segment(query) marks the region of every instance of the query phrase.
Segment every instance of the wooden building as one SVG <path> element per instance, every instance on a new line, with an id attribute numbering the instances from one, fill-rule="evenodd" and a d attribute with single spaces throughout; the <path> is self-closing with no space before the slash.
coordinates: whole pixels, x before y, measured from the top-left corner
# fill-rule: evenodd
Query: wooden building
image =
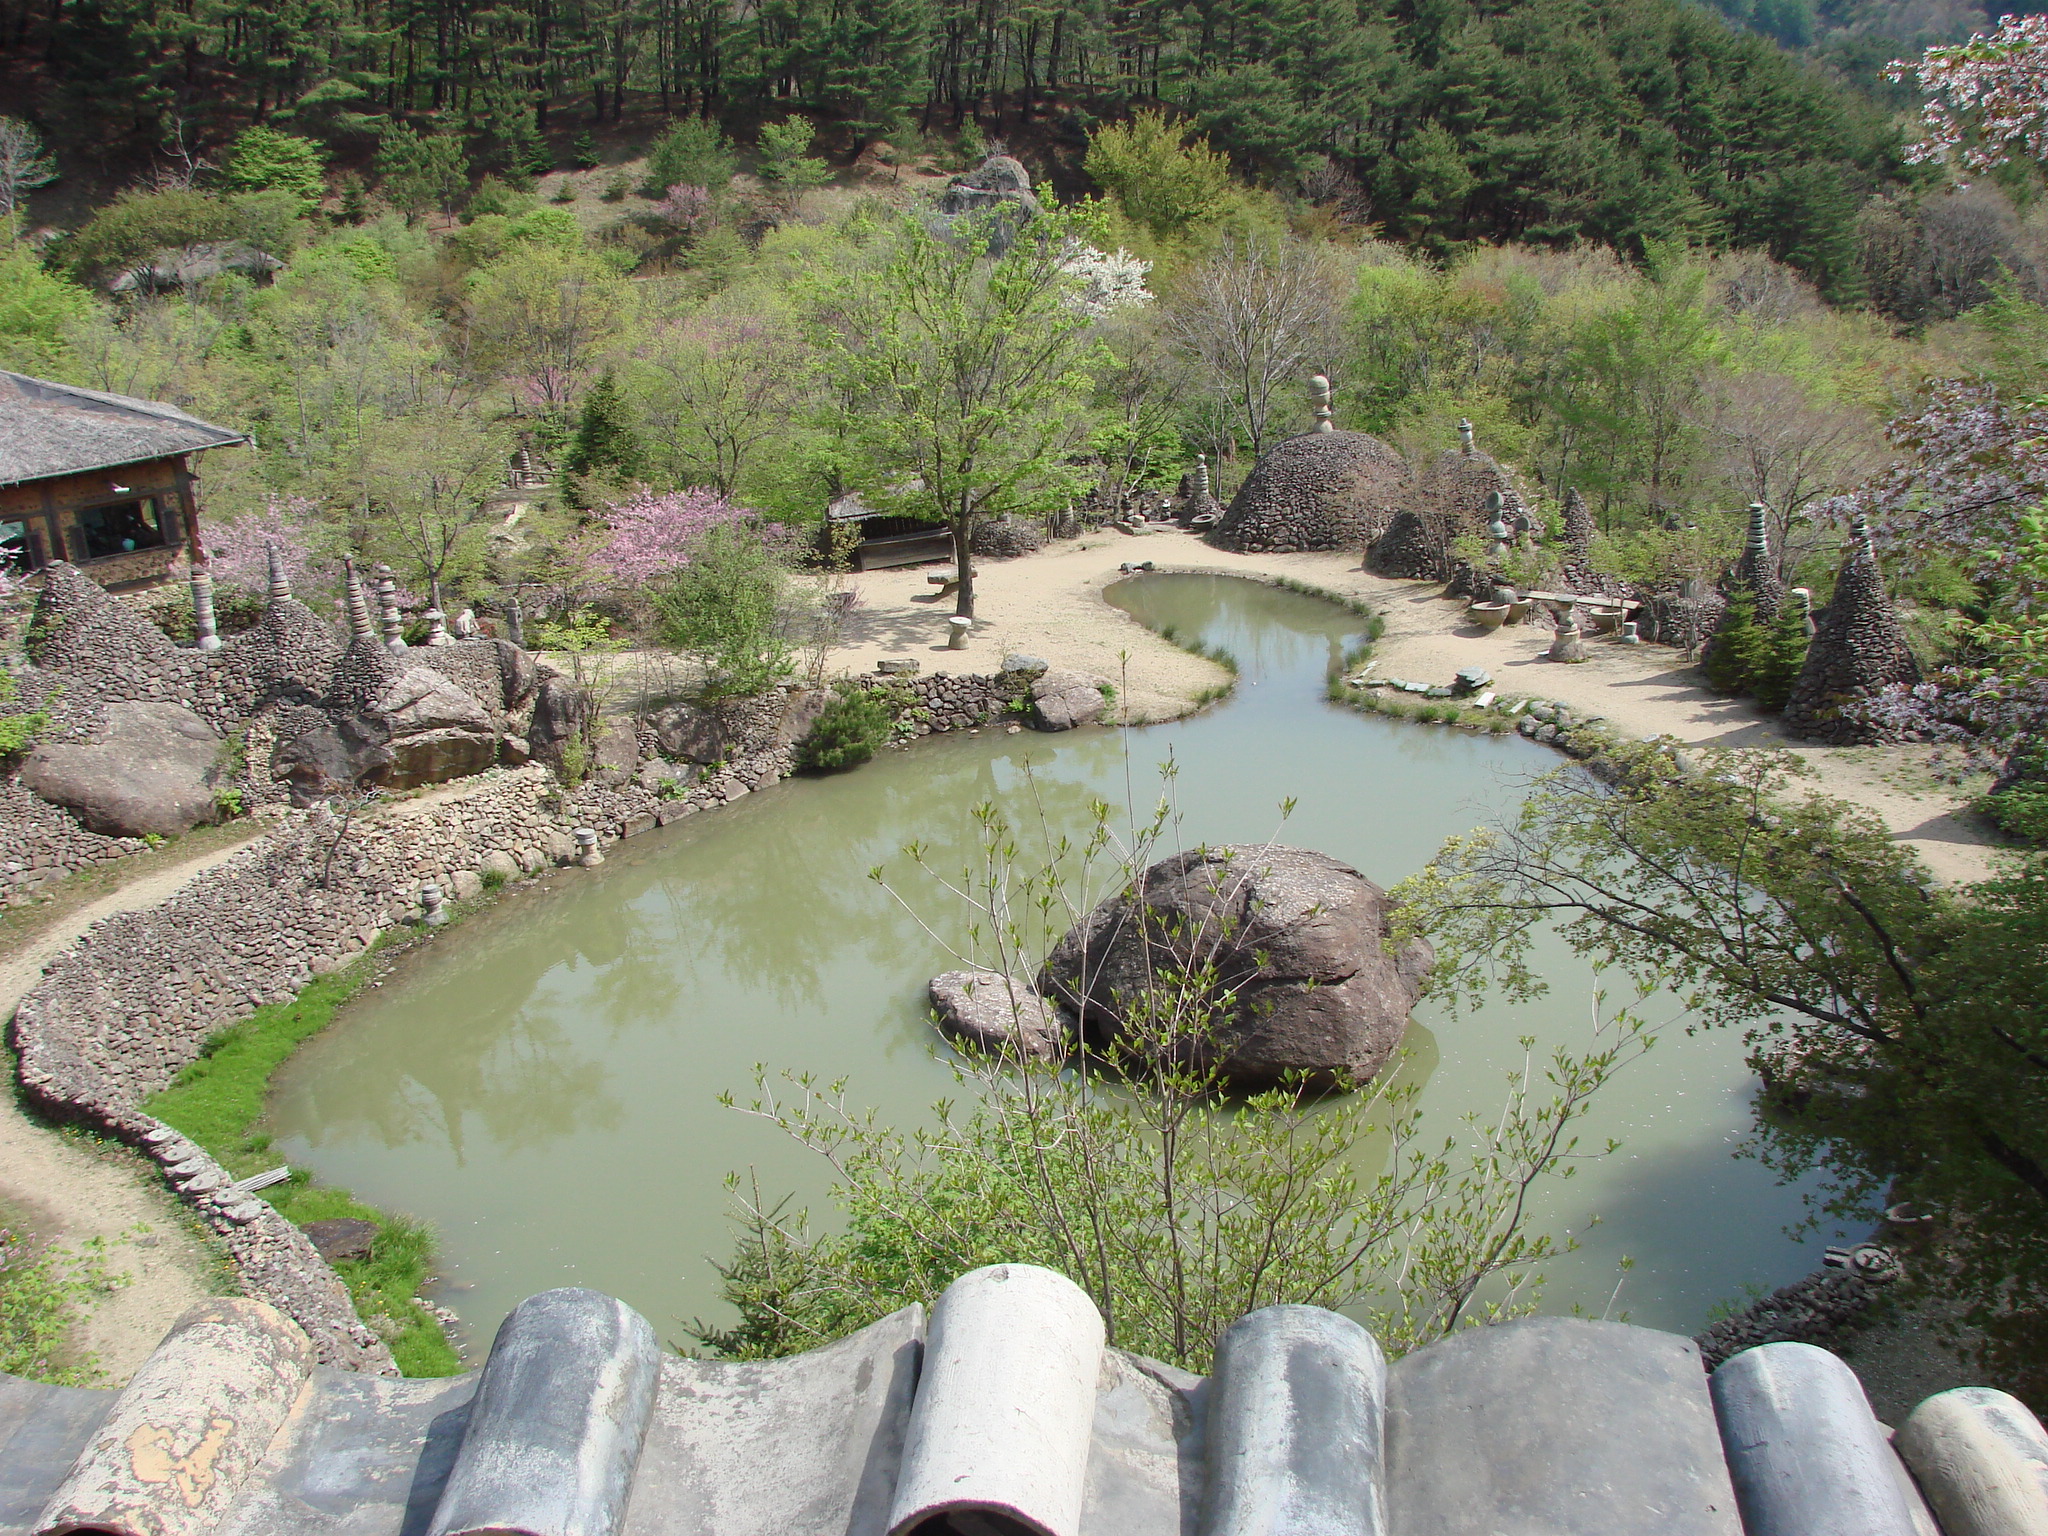
<path id="1" fill-rule="evenodd" d="M 77 388 L 0 370 L 0 560 L 29 575 L 57 559 L 71 562 L 113 591 L 128 590 L 163 582 L 181 552 L 199 554 L 198 484 L 188 460 L 199 451 L 249 442 L 246 435 L 199 420 L 168 405 Z"/>

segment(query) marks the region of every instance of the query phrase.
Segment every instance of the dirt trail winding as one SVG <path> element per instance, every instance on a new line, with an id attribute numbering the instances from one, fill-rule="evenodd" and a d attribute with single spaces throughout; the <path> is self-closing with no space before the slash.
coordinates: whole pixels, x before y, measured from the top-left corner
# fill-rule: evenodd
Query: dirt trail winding
<path id="1" fill-rule="evenodd" d="M 128 1282 L 94 1307 L 76 1342 L 93 1355 L 110 1384 L 124 1382 L 190 1304 L 229 1285 L 226 1271 L 145 1160 L 126 1149 L 48 1129 L 27 1117 L 12 1093 L 0 1095 L 0 1197 L 27 1213 L 38 1235 L 74 1251 L 95 1237 L 106 1240 L 108 1269 Z M 39 980 L 45 965 L 99 920 L 160 904 L 193 876 L 228 859 L 244 845 L 238 844 L 156 871 L 74 912 L 16 952 L 0 957 L 0 1019 L 10 1019 L 21 998 Z"/>

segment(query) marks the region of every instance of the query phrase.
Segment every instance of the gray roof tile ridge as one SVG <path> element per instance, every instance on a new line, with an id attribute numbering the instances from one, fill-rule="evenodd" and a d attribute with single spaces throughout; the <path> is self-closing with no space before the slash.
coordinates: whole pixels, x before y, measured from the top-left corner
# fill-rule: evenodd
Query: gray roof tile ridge
<path id="1" fill-rule="evenodd" d="M 1846 1365 L 1809 1345 L 1769 1344 L 1734 1357 L 1709 1382 L 1691 1340 L 1626 1324 L 1543 1316 L 1467 1329 L 1388 1364 L 1367 1329 L 1324 1308 L 1280 1304 L 1245 1315 L 1223 1335 L 1210 1379 L 1105 1347 L 1102 1321 L 1084 1291 L 1050 1270 L 1014 1263 L 964 1274 L 937 1302 L 927 1348 L 923 1310 L 913 1305 L 809 1353 L 751 1363 L 665 1355 L 647 1322 L 622 1301 L 588 1289 L 544 1291 L 513 1310 L 481 1370 L 445 1380 L 396 1380 L 314 1366 L 304 1332 L 269 1306 L 237 1297 L 195 1307 L 120 1392 L 43 1387 L 0 1375 L 0 1536 L 497 1536 L 1443 1536 L 1738 1536 L 2029 1536 L 2048 1527 L 2048 1433 L 2017 1400 L 1986 1388 L 1956 1389 L 1922 1403 L 1891 1446 Z"/>
<path id="2" fill-rule="evenodd" d="M 203 420 L 167 403 L 85 388 L 0 369 L 0 378 L 13 383 L 29 395 L 45 392 L 112 407 L 201 428 L 220 435 L 223 445 L 248 441 L 247 435 Z"/>

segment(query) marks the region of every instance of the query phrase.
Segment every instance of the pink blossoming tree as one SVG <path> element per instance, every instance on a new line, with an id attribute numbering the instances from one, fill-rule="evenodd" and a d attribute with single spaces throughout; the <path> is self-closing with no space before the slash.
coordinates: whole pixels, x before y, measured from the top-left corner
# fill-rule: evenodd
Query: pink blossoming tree
<path id="1" fill-rule="evenodd" d="M 264 512 L 228 522 L 205 521 L 202 525 L 202 543 L 215 584 L 262 594 L 268 591 L 268 544 L 276 543 L 282 555 L 286 573 L 297 595 L 303 598 L 332 587 L 339 576 L 339 562 L 320 553 L 326 531 L 316 502 L 304 497 L 269 495 Z"/>
<path id="2" fill-rule="evenodd" d="M 657 495 L 643 487 L 626 501 L 607 504 L 597 512 L 602 530 L 592 557 L 593 566 L 626 587 L 643 585 L 688 566 L 692 546 L 714 528 L 750 525 L 775 540 L 786 536 L 780 525 L 764 524 L 756 511 L 737 505 L 711 489 L 693 489 Z"/>

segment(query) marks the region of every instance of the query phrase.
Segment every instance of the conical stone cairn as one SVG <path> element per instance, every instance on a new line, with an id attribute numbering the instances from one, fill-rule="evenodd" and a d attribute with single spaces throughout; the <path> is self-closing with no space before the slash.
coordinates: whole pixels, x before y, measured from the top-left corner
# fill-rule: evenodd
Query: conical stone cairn
<path id="1" fill-rule="evenodd" d="M 1787 728 L 1800 736 L 1837 745 L 1866 744 L 1884 739 L 1877 727 L 1844 713 L 1847 706 L 1873 697 L 1891 685 L 1918 683 L 1921 674 L 1887 594 L 1868 526 L 1858 517 L 1831 601 L 1821 614 L 1801 672 L 1783 712 Z"/>

